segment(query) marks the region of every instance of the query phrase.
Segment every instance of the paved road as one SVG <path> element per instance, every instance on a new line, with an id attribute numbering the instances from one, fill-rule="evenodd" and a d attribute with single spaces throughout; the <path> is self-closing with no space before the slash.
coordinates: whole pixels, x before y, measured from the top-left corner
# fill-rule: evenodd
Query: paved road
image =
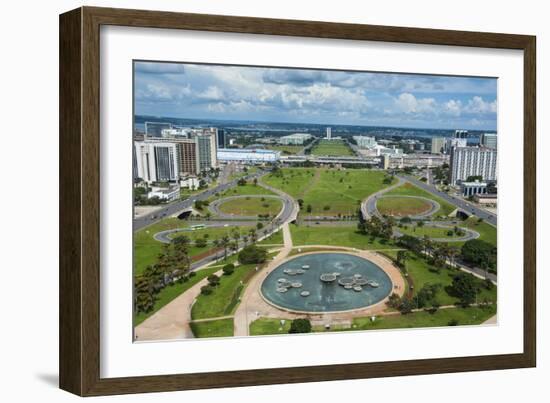
<path id="1" fill-rule="evenodd" d="M 472 239 L 476 239 L 481 235 L 476 231 L 462 227 L 459 228 L 465 232 L 464 236 L 449 238 L 431 238 L 432 241 L 439 242 L 464 242 Z M 452 222 L 446 222 L 430 221 L 423 224 L 427 227 L 443 228 L 445 229 L 452 230 L 456 224 Z M 394 235 L 399 236 L 403 235 L 399 228 L 395 228 L 394 231 Z"/>
<path id="2" fill-rule="evenodd" d="M 371 216 L 376 215 L 380 216 L 376 207 L 376 202 L 378 197 L 400 186 L 404 183 L 404 180 L 398 177 L 397 176 L 398 181 L 397 183 L 381 190 L 371 195 L 365 200 L 361 203 L 361 212 L 365 220 L 368 220 Z"/>
<path id="3" fill-rule="evenodd" d="M 211 221 L 209 222 L 195 222 L 191 225 L 201 224 L 205 224 L 205 228 L 209 228 L 232 227 L 252 226 L 256 224 L 254 221 L 243 221 L 221 222 Z M 193 232 L 194 230 L 189 227 L 182 227 L 158 232 L 153 235 L 153 238 L 158 241 L 164 243 L 169 243 L 173 240 L 170 237 L 171 234 L 181 232 Z M 211 243 L 214 241 L 210 240 L 206 243 Z"/>
<path id="4" fill-rule="evenodd" d="M 440 191 L 433 186 L 409 176 L 399 175 L 397 177 L 402 180 L 414 184 L 414 185 L 439 197 L 456 206 L 465 211 L 469 214 L 473 214 L 491 224 L 495 226 L 497 225 L 497 215 L 486 211 L 477 207 L 471 203 L 459 198 Z"/>
<path id="5" fill-rule="evenodd" d="M 134 218 L 133 223 L 133 229 L 135 231 L 157 222 L 166 217 L 176 214 L 193 206 L 195 200 L 205 200 L 219 192 L 222 192 L 237 185 L 238 179 L 233 180 L 228 182 L 206 190 L 204 192 L 191 196 L 187 199 L 182 201 L 176 201 L 166 205 L 160 209 L 139 218 Z M 248 180 L 260 177 L 266 173 L 262 171 L 244 177 Z"/>

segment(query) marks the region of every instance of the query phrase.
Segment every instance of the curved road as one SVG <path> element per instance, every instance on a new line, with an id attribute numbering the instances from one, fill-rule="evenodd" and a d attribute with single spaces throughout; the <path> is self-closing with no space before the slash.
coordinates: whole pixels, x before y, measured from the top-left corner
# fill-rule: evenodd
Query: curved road
<path id="1" fill-rule="evenodd" d="M 408 216 L 412 219 L 420 219 L 429 217 L 440 209 L 440 204 L 433 200 L 425 197 L 420 196 L 404 195 L 391 195 L 383 196 L 377 195 L 371 203 L 374 203 L 374 211 L 373 213 L 380 217 L 382 217 L 377 207 L 377 203 L 379 199 L 386 198 L 396 197 L 397 198 L 414 198 L 423 200 L 429 203 L 431 207 L 428 211 L 421 213 Z"/>
<path id="2" fill-rule="evenodd" d="M 275 199 L 283 201 L 282 197 L 278 195 L 260 195 L 245 195 L 229 196 L 218 199 L 209 204 L 208 208 L 210 212 L 216 216 L 215 218 L 228 219 L 256 219 L 259 217 L 257 215 L 249 216 L 225 213 L 220 210 L 219 206 L 224 203 L 228 201 L 237 199 L 258 198 L 268 198 Z M 281 205 L 281 210 L 283 207 Z"/>
<path id="3" fill-rule="evenodd" d="M 365 220 L 368 220 L 371 216 L 376 215 L 378 212 L 376 208 L 376 202 L 377 198 L 386 193 L 400 186 L 404 183 L 404 180 L 397 176 L 398 181 L 397 183 L 381 190 L 372 194 L 366 199 L 361 203 L 361 212 Z"/>

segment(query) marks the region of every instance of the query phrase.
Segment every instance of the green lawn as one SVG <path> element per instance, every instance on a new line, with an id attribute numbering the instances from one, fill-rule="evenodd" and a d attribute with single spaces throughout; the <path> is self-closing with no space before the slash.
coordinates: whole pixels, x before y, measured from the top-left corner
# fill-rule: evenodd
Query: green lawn
<path id="1" fill-rule="evenodd" d="M 280 230 L 275 233 L 271 235 L 267 238 L 258 243 L 259 245 L 266 244 L 281 244 L 281 246 L 284 242 L 283 237 L 283 232 L 284 231 Z M 260 232 L 262 231 L 261 229 Z"/>
<path id="2" fill-rule="evenodd" d="M 408 182 L 384 194 L 387 195 L 400 195 L 419 196 L 428 198 L 437 202 L 440 204 L 440 209 L 433 215 L 438 216 L 447 216 L 453 212 L 457 208 L 455 206 L 438 197 L 433 195 L 430 193 L 419 188 Z"/>
<path id="3" fill-rule="evenodd" d="M 134 316 L 134 326 L 138 325 L 180 295 L 202 280 L 204 278 L 220 269 L 220 267 L 211 267 L 196 271 L 196 276 L 190 277 L 188 281 L 180 284 L 174 284 L 165 288 L 158 293 L 156 302 L 152 311 L 147 313 L 139 313 Z"/>
<path id="4" fill-rule="evenodd" d="M 294 246 L 307 245 L 327 245 L 353 247 L 359 249 L 391 249 L 397 247 L 390 241 L 382 244 L 379 239 L 375 239 L 371 244 L 371 237 L 358 233 L 355 226 L 340 226 L 316 225 L 312 224 L 311 226 L 299 225 L 290 225 L 291 232 Z"/>
<path id="5" fill-rule="evenodd" d="M 266 148 L 270 150 L 279 151 L 281 152 L 281 155 L 294 155 L 296 154 L 304 148 L 304 146 L 300 145 L 268 145 Z"/>
<path id="6" fill-rule="evenodd" d="M 162 220 L 148 227 L 142 229 L 134 233 L 134 274 L 140 275 L 147 266 L 155 263 L 160 252 L 163 244 L 152 237 L 157 233 L 164 230 L 182 228 L 186 228 L 193 224 L 193 222 L 188 222 L 169 217 Z M 230 226 L 226 227 L 221 227 L 200 229 L 193 231 L 184 231 L 173 234 L 171 237 L 182 235 L 189 237 L 192 241 L 207 234 L 209 235 L 208 240 L 218 239 L 226 235 L 230 235 L 233 229 L 237 229 L 242 234 L 246 234 L 251 227 L 239 227 Z M 202 255 L 213 249 L 213 245 L 210 244 L 203 248 L 198 248 L 193 245 L 189 248 L 191 258 Z"/>
<path id="7" fill-rule="evenodd" d="M 250 335 L 267 335 L 284 334 L 288 334 L 290 328 L 291 320 L 285 319 L 284 325 L 281 325 L 280 319 L 264 318 L 263 317 L 253 321 L 250 325 Z"/>
<path id="8" fill-rule="evenodd" d="M 190 326 L 193 333 L 196 338 L 223 337 L 229 337 L 233 336 L 234 332 L 233 318 L 228 318 L 226 319 L 222 319 L 209 321 L 199 322 L 192 322 Z"/>
<path id="9" fill-rule="evenodd" d="M 496 247 L 497 245 L 497 228 L 485 222 L 478 222 L 478 217 L 471 217 L 460 224 L 478 232 L 480 235 L 479 239 L 490 243 Z"/>
<path id="10" fill-rule="evenodd" d="M 282 203 L 280 199 L 266 198 L 262 199 L 257 197 L 252 197 L 250 198 L 242 198 L 225 201 L 219 205 L 219 210 L 226 214 L 234 214 L 248 216 L 263 214 L 276 215 L 279 213 L 282 208 Z"/>
<path id="11" fill-rule="evenodd" d="M 430 203 L 424 200 L 420 199 L 405 197 L 394 196 L 390 197 L 384 197 L 377 200 L 376 205 L 380 213 L 384 215 L 400 217 L 416 215 L 429 211 L 431 207 Z"/>
<path id="12" fill-rule="evenodd" d="M 370 195 L 388 186 L 384 181 L 386 175 L 384 171 L 363 169 L 348 169 L 344 170 L 315 168 L 285 168 L 280 170 L 278 174 L 270 174 L 264 177 L 265 183 L 282 190 L 295 198 L 304 200 L 303 206 L 300 213 L 304 215 L 351 215 L 356 214 L 361 202 Z M 307 205 L 311 206 L 311 212 L 307 212 Z"/>
<path id="13" fill-rule="evenodd" d="M 451 285 L 453 277 L 460 271 L 454 270 L 443 269 L 438 272 L 423 258 L 410 253 L 409 257 L 406 261 L 406 266 L 409 277 L 412 278 L 414 286 L 413 297 L 426 284 L 436 284 L 438 283 L 442 285 L 442 289 L 438 292 L 437 299 L 441 305 L 451 305 L 457 303 L 458 299 L 448 294 L 445 288 Z M 492 290 L 486 290 L 484 287 L 478 295 L 478 299 L 481 303 L 486 297 L 488 301 L 497 303 L 497 290 L 495 286 Z M 395 259 L 397 255 L 397 251 L 392 251 L 381 252 L 389 257 Z M 480 286 L 483 280 L 479 280 Z"/>
<path id="14" fill-rule="evenodd" d="M 246 284 L 250 278 L 255 272 L 256 265 L 241 265 L 236 267 L 235 272 L 228 276 L 221 276 L 220 284 L 215 288 L 212 294 L 208 295 L 200 295 L 194 304 L 192 310 L 192 319 L 202 319 L 226 316 L 232 314 L 238 304 L 238 300 Z"/>
<path id="15" fill-rule="evenodd" d="M 274 193 L 269 190 L 262 187 L 258 185 L 254 185 L 251 181 L 245 185 L 240 186 L 238 185 L 231 188 L 226 190 L 226 191 L 219 194 L 219 197 L 241 195 L 273 195 Z M 218 197 L 214 197 L 210 199 L 215 199 Z"/>
<path id="16" fill-rule="evenodd" d="M 312 155 L 323 156 L 353 156 L 354 154 L 350 147 L 349 147 L 345 141 L 341 140 L 330 140 L 322 139 L 312 148 L 311 153 Z"/>
<path id="17" fill-rule="evenodd" d="M 450 237 L 448 234 L 448 232 L 453 230 L 453 227 L 445 228 L 427 226 L 419 227 L 413 223 L 404 226 L 401 228 L 397 228 L 397 230 L 404 234 L 411 235 L 422 238 L 422 237 L 427 236 L 431 238 L 443 238 L 451 240 L 458 237 L 454 232 Z"/>
<path id="18" fill-rule="evenodd" d="M 411 313 L 406 315 L 399 314 L 388 316 L 379 316 L 373 323 L 370 318 L 357 318 L 353 320 L 353 324 L 351 330 L 372 330 L 377 329 L 410 328 L 435 327 L 447 326 L 451 320 L 457 320 L 459 325 L 479 325 L 496 314 L 496 306 L 491 305 L 483 308 L 478 307 L 458 308 L 440 309 L 434 313 L 430 313 L 425 311 Z"/>

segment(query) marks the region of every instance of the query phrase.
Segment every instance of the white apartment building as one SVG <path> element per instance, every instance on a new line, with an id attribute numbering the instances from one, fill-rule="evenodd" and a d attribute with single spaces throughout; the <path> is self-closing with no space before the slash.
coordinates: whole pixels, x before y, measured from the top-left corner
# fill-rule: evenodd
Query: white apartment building
<path id="1" fill-rule="evenodd" d="M 445 145 L 444 150 L 446 154 L 450 154 L 453 148 L 458 147 L 467 147 L 467 139 L 465 138 L 447 138 L 446 141 Z"/>
<path id="2" fill-rule="evenodd" d="M 178 179 L 179 171 L 178 166 L 176 144 L 167 142 L 134 142 L 135 152 L 135 169 L 137 176 L 147 183 L 174 181 Z"/>
<path id="3" fill-rule="evenodd" d="M 353 136 L 353 138 L 357 144 L 358 148 L 371 148 L 376 146 L 377 144 L 375 137 L 365 136 Z"/>
<path id="4" fill-rule="evenodd" d="M 278 140 L 279 143 L 285 145 L 303 145 L 305 141 L 309 140 L 313 137 L 311 134 L 305 133 L 294 133 L 294 134 L 283 136 Z"/>
<path id="5" fill-rule="evenodd" d="M 445 149 L 446 142 L 446 138 L 442 137 L 433 137 L 431 140 L 431 153 L 434 154 L 441 154 Z"/>
<path id="6" fill-rule="evenodd" d="M 484 133 L 480 135 L 480 145 L 481 145 L 488 148 L 492 148 L 496 149 L 497 147 L 497 134 L 495 133 Z"/>
<path id="7" fill-rule="evenodd" d="M 497 180 L 497 150 L 483 147 L 455 147 L 451 150 L 450 167 L 451 171 L 450 180 L 451 185 L 456 185 L 471 176 L 481 176 L 483 181 L 490 181 Z"/>

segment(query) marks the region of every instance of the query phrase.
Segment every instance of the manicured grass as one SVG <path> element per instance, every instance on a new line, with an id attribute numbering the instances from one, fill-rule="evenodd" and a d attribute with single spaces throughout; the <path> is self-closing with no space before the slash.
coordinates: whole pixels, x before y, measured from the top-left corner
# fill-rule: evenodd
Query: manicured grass
<path id="1" fill-rule="evenodd" d="M 248 216 L 263 214 L 276 215 L 282 208 L 282 203 L 280 199 L 266 198 L 262 199 L 257 197 L 253 197 L 249 198 L 243 198 L 228 200 L 219 205 L 219 210 L 226 214 L 234 214 Z"/>
<path id="2" fill-rule="evenodd" d="M 381 214 L 391 216 L 401 217 L 415 215 L 427 212 L 431 207 L 430 203 L 424 200 L 420 199 L 405 197 L 393 196 L 391 197 L 384 197 L 377 200 L 376 204 L 378 209 Z"/>
<path id="3" fill-rule="evenodd" d="M 183 228 L 187 228 L 194 223 L 180 220 L 176 218 L 166 218 L 148 227 L 142 229 L 134 233 L 134 274 L 140 275 L 146 267 L 155 263 L 160 252 L 163 244 L 152 237 L 157 233 L 164 230 Z M 218 239 L 226 235 L 231 235 L 231 231 L 235 229 L 239 230 L 241 234 L 246 234 L 251 227 L 239 227 L 227 226 L 229 227 L 206 228 L 193 231 L 184 231 L 172 234 L 171 238 L 182 235 L 189 237 L 192 241 L 207 234 L 209 235 L 208 240 L 211 241 Z M 198 248 L 193 245 L 190 246 L 189 253 L 191 257 L 201 255 L 213 249 L 212 243 L 203 248 Z"/>
<path id="4" fill-rule="evenodd" d="M 281 152 L 281 155 L 294 155 L 296 154 L 304 148 L 304 146 L 298 145 L 268 145 L 266 148 L 270 150 L 279 151 Z"/>
<path id="5" fill-rule="evenodd" d="M 478 217 L 471 217 L 465 221 L 460 224 L 478 232 L 481 236 L 477 239 L 483 240 L 497 247 L 497 228 L 485 222 L 478 222 Z"/>
<path id="6" fill-rule="evenodd" d="M 285 168 L 280 170 L 280 174 L 271 174 L 264 177 L 265 184 L 278 188 L 294 197 L 304 201 L 300 214 L 304 215 L 321 216 L 352 215 L 356 214 L 360 206 L 361 201 L 373 193 L 390 185 L 383 182 L 386 176 L 385 171 L 361 169 L 349 169 L 343 170 L 315 168 Z M 307 205 L 311 206 L 312 212 L 307 212 Z"/>
<path id="7" fill-rule="evenodd" d="M 451 240 L 458 237 L 454 232 L 450 237 L 448 234 L 449 231 L 453 231 L 453 227 L 445 228 L 427 226 L 419 227 L 413 223 L 412 224 L 403 226 L 402 228 L 397 228 L 397 230 L 404 234 L 410 235 L 422 238 L 422 237 L 427 236 L 431 238 L 443 238 Z"/>
<path id="8" fill-rule="evenodd" d="M 354 155 L 351 149 L 344 140 L 326 140 L 322 139 L 315 145 L 311 151 L 311 155 L 326 156 L 352 156 Z"/>
<path id="9" fill-rule="evenodd" d="M 438 302 L 442 305 L 452 305 L 458 302 L 457 298 L 448 294 L 446 288 L 452 284 L 453 277 L 461 271 L 456 270 L 442 269 L 439 272 L 423 258 L 409 252 L 409 257 L 406 261 L 406 268 L 409 276 L 412 280 L 414 285 L 413 298 L 426 284 L 441 284 L 442 287 L 438 293 L 437 298 Z M 481 287 L 482 289 L 478 296 L 478 301 L 482 301 L 486 298 L 488 301 L 496 303 L 497 299 L 497 286 L 490 290 Z M 381 252 L 389 257 L 395 259 L 397 255 L 397 251 L 392 251 Z M 482 280 L 478 280 L 480 285 L 482 284 Z"/>
<path id="10" fill-rule="evenodd" d="M 223 319 L 209 321 L 199 322 L 194 322 L 190 323 L 191 330 L 196 338 L 221 337 L 230 337 L 234 335 L 234 326 L 232 317 L 231 318 Z"/>
<path id="11" fill-rule="evenodd" d="M 219 194 L 219 197 L 229 196 L 244 195 L 273 195 L 274 193 L 269 190 L 262 187 L 263 186 L 255 185 L 250 181 L 250 183 L 240 186 L 238 185 L 226 190 L 226 191 Z M 214 197 L 210 199 L 215 199 L 218 197 Z"/>
<path id="12" fill-rule="evenodd" d="M 284 334 L 288 334 L 290 328 L 291 320 L 285 319 L 284 325 L 281 325 L 281 319 L 277 319 L 267 318 L 262 317 L 254 321 L 250 324 L 250 335 L 269 335 Z"/>
<path id="13" fill-rule="evenodd" d="M 275 233 L 271 235 L 267 238 L 258 243 L 259 245 L 266 244 L 281 244 L 281 246 L 284 242 L 283 237 L 283 232 L 284 231 L 280 230 Z M 258 231 L 261 233 L 262 230 Z"/>
<path id="14" fill-rule="evenodd" d="M 479 325 L 495 315 L 496 311 L 496 306 L 490 305 L 482 308 L 480 307 L 456 308 L 440 309 L 433 313 L 423 311 L 415 312 L 405 315 L 400 314 L 377 317 L 373 323 L 370 318 L 357 318 L 353 320 L 353 324 L 351 330 L 373 330 L 377 329 L 410 328 L 437 327 L 448 326 L 449 322 L 453 320 L 458 321 L 458 325 Z"/>
<path id="15" fill-rule="evenodd" d="M 194 304 L 192 310 L 192 316 L 193 320 L 198 319 L 212 318 L 230 315 L 236 306 L 235 302 L 243 291 L 244 286 L 255 272 L 256 265 L 241 265 L 236 267 L 233 274 L 221 276 L 220 283 L 214 290 L 212 294 L 208 295 L 200 295 Z"/>
<path id="16" fill-rule="evenodd" d="M 440 204 L 440 209 L 434 213 L 434 216 L 447 216 L 453 212 L 456 208 L 456 207 L 442 199 L 424 190 L 419 188 L 408 182 L 407 182 L 402 185 L 384 194 L 387 195 L 400 195 L 419 196 L 428 198 L 437 202 Z"/>
<path id="17" fill-rule="evenodd" d="M 371 237 L 358 233 L 355 226 L 332 226 L 322 225 L 316 226 L 294 225 L 290 225 L 293 243 L 297 247 L 301 245 L 324 245 L 345 246 L 360 249 L 391 249 L 397 247 L 390 241 L 384 244 L 379 239 L 375 239 L 371 244 Z"/>
<path id="18" fill-rule="evenodd" d="M 183 283 L 177 283 L 167 287 L 160 291 L 157 296 L 157 300 L 152 311 L 145 313 L 139 313 L 134 316 L 134 326 L 137 326 L 173 300 L 199 282 L 204 278 L 213 273 L 220 270 L 220 267 L 211 267 L 196 271 L 196 276 L 190 277 L 188 281 Z"/>

